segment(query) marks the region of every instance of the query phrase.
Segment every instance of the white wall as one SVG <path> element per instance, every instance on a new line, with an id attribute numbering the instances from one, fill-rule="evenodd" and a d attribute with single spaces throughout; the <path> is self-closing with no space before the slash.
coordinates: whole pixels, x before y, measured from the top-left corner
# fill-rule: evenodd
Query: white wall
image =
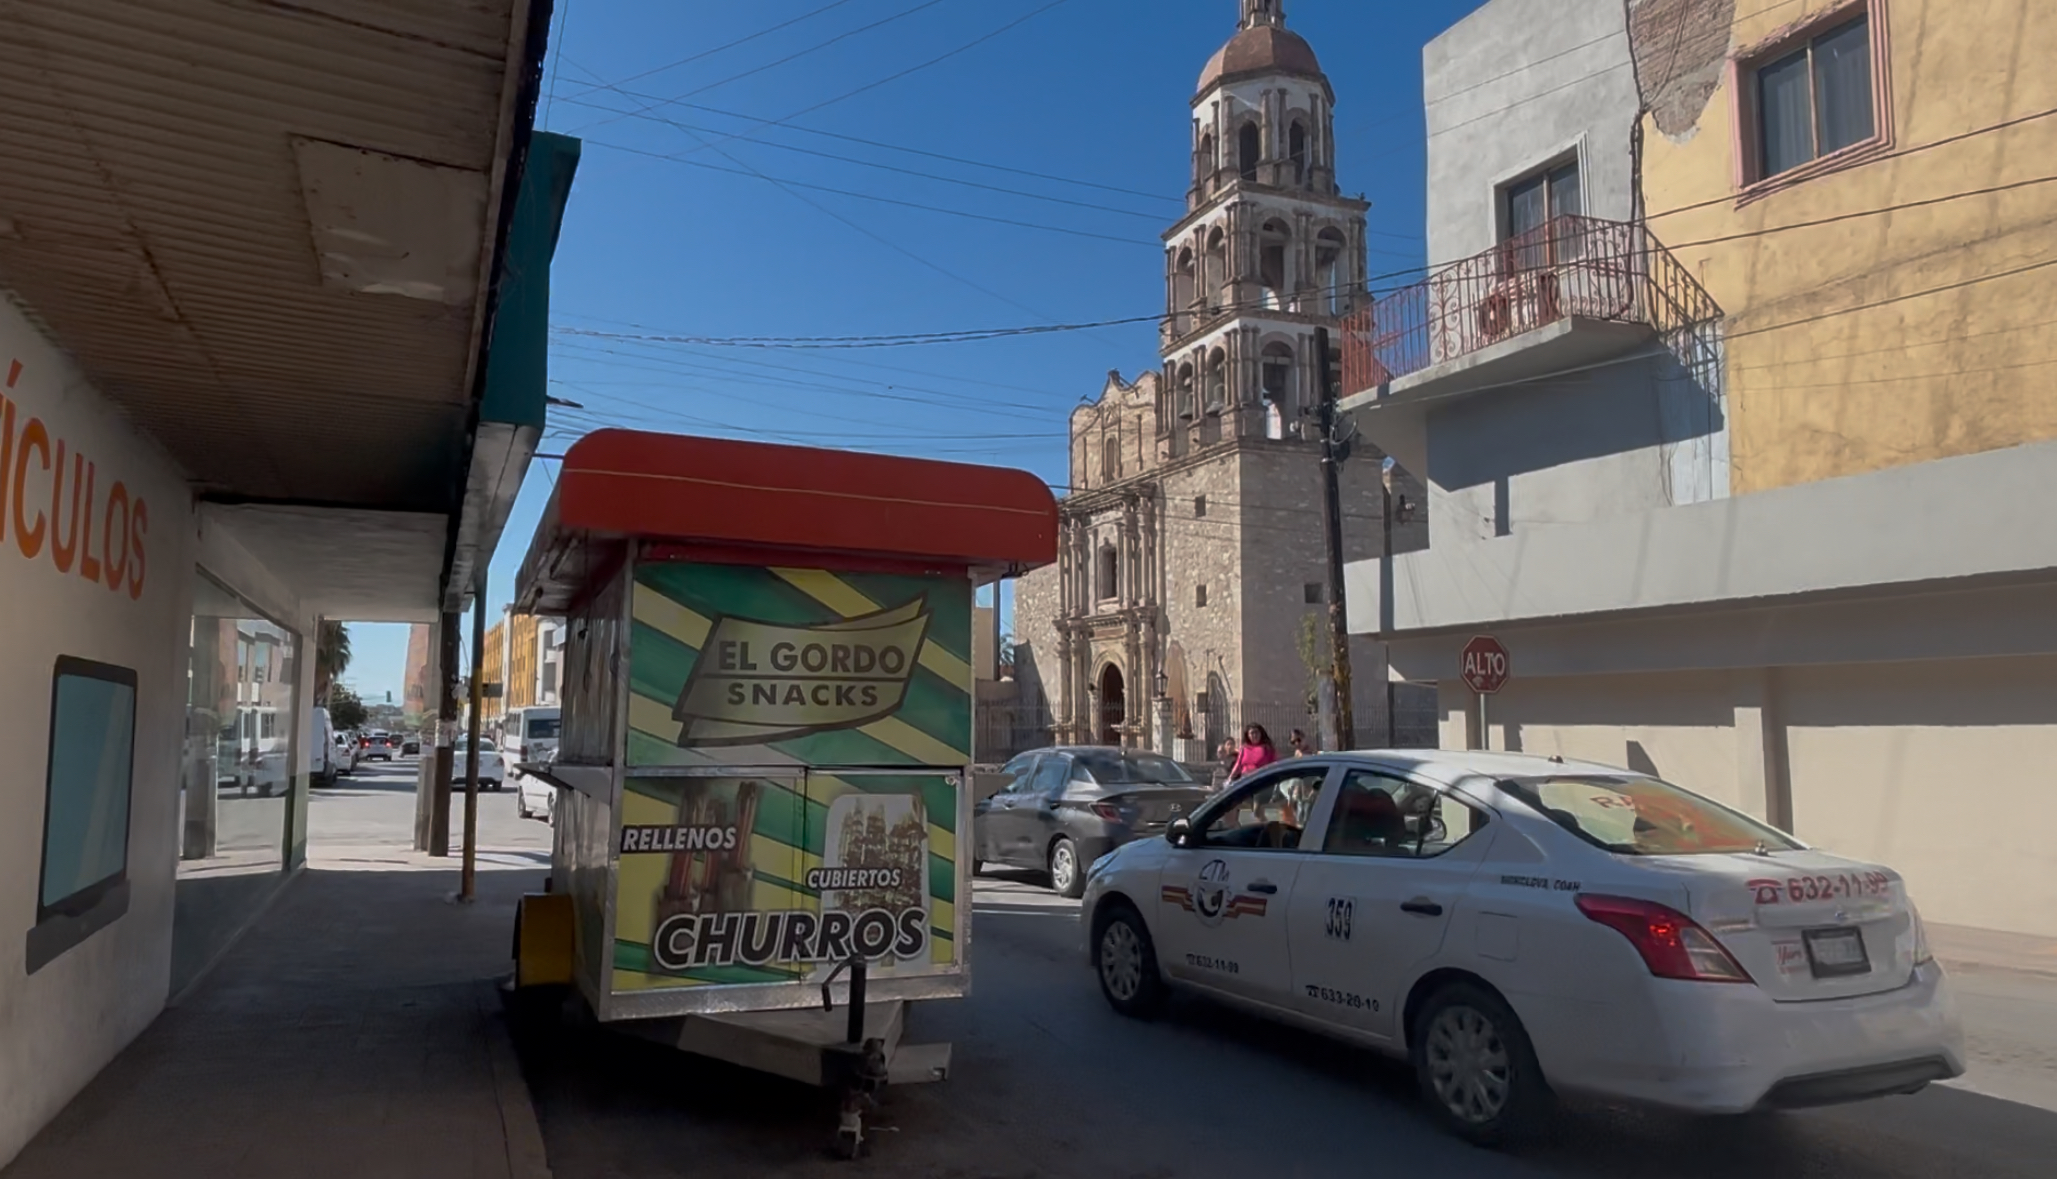
<path id="1" fill-rule="evenodd" d="M 0 781 L 0 1165 L 152 1019 L 166 1000 L 172 930 L 177 774 L 185 708 L 186 631 L 191 589 L 191 500 L 180 473 L 159 449 L 127 426 L 11 303 L 0 302 L 0 367 L 9 433 L 5 541 L 0 543 L 0 590 L 11 619 L 0 638 L 0 747 L 10 751 L 10 773 Z M 53 664 L 63 654 L 134 669 L 139 677 L 127 864 L 132 896 L 126 914 L 30 976 L 26 971 L 26 937 L 37 920 Z M 51 548 L 53 472 L 44 472 L 37 451 L 24 452 L 23 434 L 46 431 L 53 468 L 60 441 L 65 449 L 67 520 L 71 511 L 73 457 L 80 454 L 93 466 L 92 552 L 105 574 L 111 499 L 117 480 L 129 499 L 138 532 L 119 589 L 84 580 L 77 552 L 69 572 L 60 572 Z M 44 517 L 40 552 L 24 555 L 15 508 L 25 505 L 29 525 Z M 19 485 L 13 477 L 25 457 L 30 465 Z M 133 577 L 138 552 L 143 576 Z"/>

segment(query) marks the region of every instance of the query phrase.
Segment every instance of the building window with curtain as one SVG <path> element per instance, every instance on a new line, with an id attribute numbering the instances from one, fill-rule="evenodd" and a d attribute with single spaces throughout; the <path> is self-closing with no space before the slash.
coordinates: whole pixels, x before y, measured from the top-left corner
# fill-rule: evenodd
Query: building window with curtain
<path id="1" fill-rule="evenodd" d="M 1826 24 L 1751 52 L 1738 68 L 1739 96 L 1749 107 L 1740 121 L 1747 139 L 1742 155 L 1747 167 L 1746 184 L 1785 176 L 1823 159 L 1881 140 L 1880 82 L 1883 72 L 1875 50 L 1873 2 L 1842 12 Z"/>
<path id="2" fill-rule="evenodd" d="M 1504 187 L 1502 225 L 1509 269 L 1534 270 L 1575 260 L 1581 255 L 1579 235 L 1570 231 L 1569 223 L 1560 223 L 1558 233 L 1545 230 L 1557 218 L 1581 216 L 1584 212 L 1581 175 L 1576 159 L 1545 167 Z"/>

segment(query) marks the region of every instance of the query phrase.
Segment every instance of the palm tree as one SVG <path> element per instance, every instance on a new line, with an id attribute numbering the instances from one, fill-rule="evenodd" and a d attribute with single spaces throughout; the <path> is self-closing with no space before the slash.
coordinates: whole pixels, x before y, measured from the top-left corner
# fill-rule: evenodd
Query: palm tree
<path id="1" fill-rule="evenodd" d="M 332 686 L 347 669 L 351 661 L 350 635 L 344 623 L 324 620 L 320 625 L 316 659 L 315 697 L 318 702 L 327 704 Z"/>

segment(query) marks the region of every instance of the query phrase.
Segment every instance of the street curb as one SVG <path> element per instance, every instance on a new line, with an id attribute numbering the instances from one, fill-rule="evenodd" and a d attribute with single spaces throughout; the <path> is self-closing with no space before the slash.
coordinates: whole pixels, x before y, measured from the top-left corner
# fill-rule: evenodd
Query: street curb
<path id="1" fill-rule="evenodd" d="M 1948 974 L 2001 974 L 2050 982 L 2057 982 L 2057 966 L 2006 964 L 1985 961 L 1952 959 L 1938 956 L 1937 960 Z"/>
<path id="2" fill-rule="evenodd" d="M 509 1179 L 553 1179 L 540 1124 L 506 1022 L 497 980 L 486 980 L 480 983 L 475 995 L 485 1038 L 506 1144 Z"/>

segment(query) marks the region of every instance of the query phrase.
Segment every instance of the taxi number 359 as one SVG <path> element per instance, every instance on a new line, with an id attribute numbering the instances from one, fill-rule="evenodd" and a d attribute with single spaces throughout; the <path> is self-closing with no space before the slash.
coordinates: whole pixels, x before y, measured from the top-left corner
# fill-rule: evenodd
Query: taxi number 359
<path id="1" fill-rule="evenodd" d="M 1327 917 L 1325 929 L 1326 936 L 1333 940 L 1351 940 L 1354 922 L 1354 901 L 1349 898 L 1332 898 L 1327 901 Z"/>

